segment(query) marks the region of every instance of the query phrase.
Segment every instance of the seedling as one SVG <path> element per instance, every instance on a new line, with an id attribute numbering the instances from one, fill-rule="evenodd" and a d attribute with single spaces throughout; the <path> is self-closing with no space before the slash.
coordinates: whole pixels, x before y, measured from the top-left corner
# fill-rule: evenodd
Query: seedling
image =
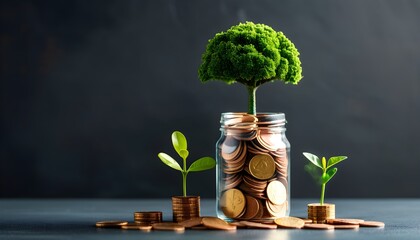
<path id="1" fill-rule="evenodd" d="M 281 32 L 277 32 L 267 25 L 261 24 L 255 24 L 251 22 L 246 22 L 232 27 L 225 32 L 218 33 L 210 40 L 202 57 L 202 63 L 199 68 L 198 74 L 202 82 L 206 82 L 210 80 L 220 80 L 229 84 L 237 82 L 246 86 L 248 91 L 248 113 L 256 115 L 256 91 L 258 87 L 265 83 L 280 80 L 286 83 L 298 84 L 302 77 L 302 69 L 298 51 L 294 44 Z"/>
<path id="2" fill-rule="evenodd" d="M 187 196 L 187 176 L 189 172 L 195 172 L 207 170 L 214 168 L 217 162 L 211 157 L 203 157 L 195 161 L 190 165 L 187 170 L 187 165 L 186 161 L 190 151 L 187 150 L 187 142 L 186 138 L 182 133 L 178 131 L 174 131 L 171 136 L 174 149 L 183 160 L 183 166 L 182 168 L 176 160 L 167 154 L 162 152 L 157 155 L 163 163 L 172 168 L 181 172 L 183 179 L 183 197 Z"/>
<path id="3" fill-rule="evenodd" d="M 305 170 L 313 176 L 317 182 L 321 184 L 321 191 L 320 204 L 323 205 L 324 203 L 325 189 L 326 185 L 334 176 L 337 172 L 338 168 L 330 168 L 343 160 L 347 159 L 347 156 L 336 156 L 330 157 L 328 161 L 323 156 L 321 161 L 318 156 L 310 153 L 304 152 L 303 154 L 312 164 L 305 165 Z M 322 174 L 320 174 L 316 171 L 318 167 L 322 170 Z"/>

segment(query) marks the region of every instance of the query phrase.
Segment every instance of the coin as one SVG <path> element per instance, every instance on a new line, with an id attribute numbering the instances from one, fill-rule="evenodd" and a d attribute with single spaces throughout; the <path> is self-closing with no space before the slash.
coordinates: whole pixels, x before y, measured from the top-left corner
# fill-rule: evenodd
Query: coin
<path id="1" fill-rule="evenodd" d="M 282 138 L 281 134 L 277 133 L 266 132 L 260 129 L 259 134 L 257 134 L 257 139 L 260 144 L 266 149 L 270 151 L 274 151 L 280 148 L 286 148 L 286 145 L 282 139 Z"/>
<path id="2" fill-rule="evenodd" d="M 122 224 L 121 229 L 130 230 L 135 230 L 150 231 L 152 229 L 152 225 L 148 224 L 131 223 L 127 223 L 129 224 L 123 225 Z"/>
<path id="3" fill-rule="evenodd" d="M 228 190 L 224 192 L 221 198 L 220 203 L 221 208 L 225 215 L 230 218 L 236 218 L 240 216 L 243 212 L 244 211 L 246 202 L 245 197 L 241 191 L 237 189 L 233 188 Z"/>
<path id="4" fill-rule="evenodd" d="M 358 225 L 360 223 L 364 222 L 364 220 L 358 219 L 327 219 L 327 223 L 329 224 L 336 225 Z"/>
<path id="5" fill-rule="evenodd" d="M 262 155 L 257 155 L 253 157 L 249 163 L 249 170 L 252 175 L 253 176 L 258 179 L 265 180 L 271 178 L 274 174 L 276 167 L 274 160 L 270 155 L 265 155 L 260 154 Z"/>
<path id="6" fill-rule="evenodd" d="M 365 221 L 360 223 L 359 222 L 360 227 L 384 227 L 385 225 L 385 223 L 376 221 Z"/>
<path id="7" fill-rule="evenodd" d="M 160 223 L 154 223 L 152 226 L 154 230 L 158 230 L 173 231 L 184 231 L 185 229 L 185 227 L 179 224 L 170 222 L 162 222 Z"/>
<path id="8" fill-rule="evenodd" d="M 305 224 L 304 220 L 298 218 L 292 217 L 280 217 L 282 218 L 277 218 L 273 221 L 279 226 L 285 228 L 302 228 Z"/>
<path id="9" fill-rule="evenodd" d="M 203 225 L 207 227 L 212 229 L 227 230 L 236 230 L 236 226 L 232 225 L 221 219 L 214 217 L 204 217 L 202 220 Z"/>
<path id="10" fill-rule="evenodd" d="M 285 217 L 288 207 L 288 203 L 286 200 L 283 204 L 277 205 L 270 202 L 272 201 L 266 201 L 266 205 L 267 209 L 271 216 L 276 217 Z"/>
<path id="11" fill-rule="evenodd" d="M 267 187 L 267 195 L 269 200 L 273 203 L 279 205 L 285 202 L 287 197 L 286 189 L 284 185 L 279 181 L 275 180 L 275 181 L 270 182 Z"/>
<path id="12" fill-rule="evenodd" d="M 310 229 L 327 230 L 334 230 L 334 226 L 332 225 L 325 224 L 309 223 L 311 224 L 306 224 L 305 223 L 304 228 Z"/>
<path id="13" fill-rule="evenodd" d="M 318 203 L 314 203 L 312 204 L 308 204 L 308 218 L 312 220 L 315 223 L 326 223 L 328 219 L 334 219 L 335 217 L 335 205 L 333 204 L 323 203 L 325 204 L 321 205 Z"/>
<path id="14" fill-rule="evenodd" d="M 255 217 L 258 214 L 259 210 L 259 203 L 257 199 L 248 195 L 245 196 L 246 200 L 246 209 L 244 213 L 241 217 L 243 219 L 251 219 Z"/>
<path id="15" fill-rule="evenodd" d="M 143 212 L 135 212 L 134 215 L 134 222 L 137 223 L 150 224 L 163 221 L 162 220 L 162 212 L 158 211 L 147 211 Z"/>
<path id="16" fill-rule="evenodd" d="M 242 226 L 246 226 L 248 228 L 266 229 L 277 229 L 277 225 L 273 224 L 260 223 L 256 222 L 248 221 L 241 221 Z"/>
<path id="17" fill-rule="evenodd" d="M 334 227 L 334 229 L 358 229 L 359 227 L 358 223 L 357 225 L 353 224 L 343 225 L 345 224 L 341 224 L 339 225 L 333 225 Z"/>
<path id="18" fill-rule="evenodd" d="M 302 217 L 296 217 L 301 219 L 306 223 L 304 224 L 309 223 L 313 223 L 311 219 L 306 218 Z"/>
<path id="19" fill-rule="evenodd" d="M 100 222 L 96 222 L 95 226 L 97 227 L 106 228 L 119 228 L 124 225 L 126 225 L 129 223 L 126 221 L 98 221 Z"/>
<path id="20" fill-rule="evenodd" d="M 179 224 L 185 227 L 185 228 L 189 228 L 197 226 L 202 225 L 202 217 L 194 217 L 196 218 L 192 218 L 178 223 Z"/>
<path id="21" fill-rule="evenodd" d="M 191 218 L 198 217 L 200 216 L 200 197 L 198 196 L 185 196 L 187 197 L 179 196 L 173 196 L 172 199 L 173 221 L 175 222 L 179 222 L 184 221 Z"/>

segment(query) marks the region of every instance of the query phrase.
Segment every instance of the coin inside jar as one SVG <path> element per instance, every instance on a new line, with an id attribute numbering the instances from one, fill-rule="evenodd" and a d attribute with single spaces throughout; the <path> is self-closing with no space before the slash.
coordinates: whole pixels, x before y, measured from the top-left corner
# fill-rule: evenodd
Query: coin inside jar
<path id="1" fill-rule="evenodd" d="M 275 180 L 275 181 L 270 182 L 267 187 L 267 195 L 269 200 L 273 203 L 277 205 L 279 205 L 285 202 L 287 197 L 286 189 L 284 185 L 279 181 Z"/>
<path id="2" fill-rule="evenodd" d="M 236 218 L 240 216 L 243 212 L 245 208 L 246 200 L 244 194 L 239 190 L 234 188 L 226 191 L 223 194 L 220 201 L 221 208 L 222 210 L 226 216 L 232 218 Z"/>
<path id="3" fill-rule="evenodd" d="M 258 200 L 252 196 L 246 195 L 246 209 L 244 213 L 241 218 L 244 219 L 251 219 L 255 217 L 259 212 L 260 205 Z"/>
<path id="4" fill-rule="evenodd" d="M 265 180 L 270 178 L 273 176 L 276 169 L 276 165 L 274 159 L 269 155 L 263 154 L 259 154 L 261 155 L 256 155 L 250 160 L 249 165 L 249 171 L 253 177 L 254 177 L 261 180 Z"/>

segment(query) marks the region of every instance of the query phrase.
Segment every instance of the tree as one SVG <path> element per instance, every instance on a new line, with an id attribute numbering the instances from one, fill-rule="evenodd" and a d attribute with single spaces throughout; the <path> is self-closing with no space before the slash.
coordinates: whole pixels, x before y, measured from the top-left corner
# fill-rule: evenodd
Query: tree
<path id="1" fill-rule="evenodd" d="M 302 79 L 302 69 L 298 51 L 292 42 L 281 32 L 277 32 L 267 25 L 261 24 L 255 24 L 251 22 L 246 22 L 232 27 L 225 32 L 217 33 L 213 38 L 209 40 L 206 50 L 202 56 L 202 63 L 199 68 L 198 72 L 200 80 L 204 82 L 212 80 L 220 80 L 230 84 L 237 82 L 243 84 L 247 87 L 249 96 L 249 104 L 248 113 L 256 115 L 256 91 L 258 87 L 267 82 L 271 82 L 277 80 L 281 80 L 287 83 L 297 84 Z"/>

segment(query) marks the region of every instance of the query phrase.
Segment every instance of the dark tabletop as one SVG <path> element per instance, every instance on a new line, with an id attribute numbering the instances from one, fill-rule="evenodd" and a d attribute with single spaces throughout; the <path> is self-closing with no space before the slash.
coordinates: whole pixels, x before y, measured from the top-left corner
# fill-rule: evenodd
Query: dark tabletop
<path id="1" fill-rule="evenodd" d="M 359 218 L 367 220 L 375 220 L 385 222 L 385 228 L 361 228 L 357 230 L 338 230 L 330 231 L 308 230 L 288 230 L 282 229 L 270 230 L 239 229 L 234 232 L 207 230 L 187 230 L 181 233 L 159 231 L 143 232 L 130 230 L 108 229 L 99 229 L 94 227 L 95 221 L 108 220 L 133 220 L 133 211 L 162 211 L 164 220 L 171 220 L 171 205 L 170 198 L 166 199 L 132 200 L 107 200 L 102 199 L 84 200 L 79 199 L 53 200 L 38 200 L 6 199 L 0 200 L 0 239 L 150 239 L 198 239 L 202 240 L 209 239 L 274 239 L 278 240 L 301 239 L 366 239 L 420 239 L 420 199 L 336 199 L 328 201 L 336 204 L 336 217 L 345 218 Z M 292 207 L 291 216 L 306 216 L 306 204 L 316 200 L 295 199 L 291 203 Z M 215 200 L 201 200 L 201 216 L 215 216 Z"/>

